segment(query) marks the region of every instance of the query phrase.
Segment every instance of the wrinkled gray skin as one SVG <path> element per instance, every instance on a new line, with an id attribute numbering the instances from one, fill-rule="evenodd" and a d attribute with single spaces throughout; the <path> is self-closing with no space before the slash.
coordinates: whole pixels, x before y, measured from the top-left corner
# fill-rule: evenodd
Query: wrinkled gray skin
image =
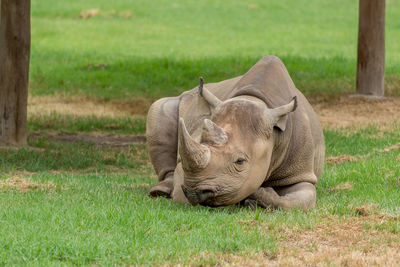
<path id="1" fill-rule="evenodd" d="M 160 181 L 150 191 L 150 195 L 171 197 L 175 202 L 189 202 L 194 205 L 220 206 L 241 203 L 252 207 L 256 205 L 267 208 L 276 208 L 289 209 L 297 207 L 307 210 L 315 206 L 316 196 L 315 186 L 322 172 L 325 148 L 323 134 L 318 118 L 305 98 L 293 83 L 285 67 L 278 57 L 268 56 L 263 58 L 244 75 L 217 83 L 206 84 L 202 90 L 197 87 L 177 97 L 164 98 L 157 101 L 150 108 L 147 119 L 147 138 L 150 157 Z"/>

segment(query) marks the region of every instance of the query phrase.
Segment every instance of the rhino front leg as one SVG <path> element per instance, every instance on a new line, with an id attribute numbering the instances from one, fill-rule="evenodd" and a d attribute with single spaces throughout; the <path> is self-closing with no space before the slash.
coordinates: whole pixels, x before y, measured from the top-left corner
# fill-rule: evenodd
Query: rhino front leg
<path id="1" fill-rule="evenodd" d="M 149 194 L 154 197 L 162 196 L 166 197 L 170 197 L 173 189 L 173 176 L 175 168 L 177 164 L 177 143 L 178 115 L 179 97 L 169 97 L 167 98 L 163 98 L 153 103 L 149 110 L 147 117 L 146 134 L 148 147 L 151 161 L 158 176 L 159 183 L 151 188 Z"/>
<path id="2" fill-rule="evenodd" d="M 311 209 L 315 207 L 316 197 L 316 190 L 314 185 L 310 183 L 305 182 L 301 182 L 290 186 L 280 187 L 275 188 L 269 187 L 261 187 L 246 200 L 244 204 L 247 206 L 253 207 L 256 205 L 260 206 L 264 208 L 270 208 L 277 209 L 281 208 L 287 210 L 299 207 L 306 211 Z"/>

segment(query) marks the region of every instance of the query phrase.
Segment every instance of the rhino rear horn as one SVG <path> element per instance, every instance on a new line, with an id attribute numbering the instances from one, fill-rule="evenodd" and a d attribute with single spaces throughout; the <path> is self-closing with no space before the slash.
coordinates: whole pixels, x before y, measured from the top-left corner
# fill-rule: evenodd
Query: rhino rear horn
<path id="1" fill-rule="evenodd" d="M 271 110 L 274 122 L 274 127 L 276 127 L 282 131 L 284 131 L 285 130 L 288 116 L 289 113 L 295 111 L 297 107 L 297 98 L 298 97 L 294 96 L 291 102 L 285 105 L 276 108 Z"/>
<path id="2" fill-rule="evenodd" d="M 208 147 L 197 142 L 191 137 L 186 128 L 183 118 L 180 118 L 179 121 L 178 134 L 179 148 L 179 152 L 184 170 L 189 170 L 193 171 L 203 169 L 207 166 L 210 160 L 211 154 L 210 150 Z"/>
<path id="3" fill-rule="evenodd" d="M 204 81 L 202 77 L 200 77 L 200 83 L 199 90 L 200 94 L 208 103 L 210 105 L 214 108 L 215 108 L 223 102 L 220 100 L 213 94 L 204 86 Z"/>
<path id="4" fill-rule="evenodd" d="M 226 132 L 220 127 L 208 119 L 205 119 L 204 122 L 203 126 L 203 130 L 201 138 L 201 142 L 208 143 L 214 145 L 222 145 L 226 143 L 228 139 Z"/>

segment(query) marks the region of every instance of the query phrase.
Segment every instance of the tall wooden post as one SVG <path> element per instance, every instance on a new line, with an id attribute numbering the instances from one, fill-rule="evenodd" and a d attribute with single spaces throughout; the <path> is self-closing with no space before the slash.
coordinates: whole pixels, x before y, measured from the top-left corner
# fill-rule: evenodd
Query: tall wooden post
<path id="1" fill-rule="evenodd" d="M 0 42 L 0 145 L 22 145 L 26 143 L 27 100 L 29 75 L 30 45 L 30 0 L 1 0 Z"/>
<path id="2" fill-rule="evenodd" d="M 385 0 L 359 0 L 359 21 L 358 44 L 358 55 L 357 68 L 356 89 L 357 93 L 363 95 L 384 96 L 384 81 L 385 59 Z"/>

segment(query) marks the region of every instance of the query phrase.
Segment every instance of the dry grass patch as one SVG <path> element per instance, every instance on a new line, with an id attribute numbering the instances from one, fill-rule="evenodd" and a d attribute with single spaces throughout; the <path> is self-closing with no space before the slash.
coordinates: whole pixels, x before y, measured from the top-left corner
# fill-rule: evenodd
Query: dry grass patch
<path id="1" fill-rule="evenodd" d="M 118 17 L 125 18 L 126 18 L 126 19 L 135 17 L 135 14 L 133 12 L 129 11 L 121 11 L 123 12 L 119 12 L 117 13 Z"/>
<path id="2" fill-rule="evenodd" d="M 189 266 L 239 266 L 252 266 L 256 267 L 261 266 L 272 266 L 268 262 L 268 256 L 260 253 L 251 253 L 247 255 L 241 255 L 230 253 L 213 253 L 206 251 L 195 257 L 190 262 Z M 205 264 L 202 262 L 217 262 L 214 264 Z M 179 266 L 187 266 L 185 265 L 176 265 Z"/>
<path id="3" fill-rule="evenodd" d="M 14 170 L 12 171 L 13 175 L 23 175 L 30 176 L 38 174 L 36 173 L 38 172 L 34 172 L 25 170 Z"/>
<path id="4" fill-rule="evenodd" d="M 346 128 L 363 127 L 371 125 L 378 125 L 385 129 L 390 128 L 392 123 L 400 120 L 400 98 L 394 97 L 383 99 L 375 99 L 353 98 L 346 96 L 325 100 L 312 99 L 313 107 L 317 113 L 323 127 L 334 129 Z M 34 97 L 29 97 L 28 106 L 28 110 L 29 114 L 48 114 L 52 112 L 71 115 L 82 116 L 101 116 L 116 117 L 136 115 L 146 115 L 150 106 L 153 101 L 142 97 L 133 98 L 128 100 L 118 100 L 104 101 L 97 99 L 85 97 L 42 96 L 36 96 Z M 106 63 L 88 64 L 88 68 L 99 67 L 106 67 Z"/>
<path id="5" fill-rule="evenodd" d="M 100 9 L 91 9 L 83 11 L 80 13 L 80 17 L 83 19 L 87 19 L 89 18 L 98 16 L 100 13 Z"/>
<path id="6" fill-rule="evenodd" d="M 314 109 L 318 115 L 323 127 L 332 129 L 351 128 L 360 129 L 372 125 L 376 125 L 383 130 L 392 129 L 393 122 L 400 121 L 400 97 L 392 97 L 384 99 L 375 99 L 353 98 L 346 96 L 341 96 L 336 98 L 319 100 L 317 99 L 311 99 Z M 30 96 L 28 103 L 28 114 L 49 114 L 53 112 L 61 114 L 80 116 L 94 116 L 123 117 L 135 115 L 146 115 L 150 106 L 153 101 L 142 97 L 138 97 L 127 100 L 116 100 L 104 101 L 99 99 L 84 97 L 43 96 L 42 96 Z M 104 62 L 97 64 L 89 64 L 87 68 L 104 68 L 107 66 Z M 95 14 L 94 10 L 90 11 Z"/>
<path id="7" fill-rule="evenodd" d="M 343 154 L 345 155 L 342 155 L 334 157 L 328 157 L 326 160 L 326 162 L 331 163 L 338 164 L 346 162 L 352 162 L 356 161 L 356 158 L 353 156 L 347 154 Z"/>
<path id="8" fill-rule="evenodd" d="M 398 221 L 400 217 L 391 215 L 379 214 L 359 217 L 347 218 L 331 217 L 327 218 L 311 229 L 293 229 L 284 227 L 276 233 L 281 241 L 276 252 L 272 254 L 266 253 L 256 253 L 245 255 L 239 255 L 230 253 L 224 254 L 215 254 L 203 253 L 198 257 L 205 260 L 214 259 L 220 266 L 339 266 L 397 266 L 400 261 L 400 240 L 399 235 L 386 229 L 380 230 L 378 226 L 389 222 Z M 271 231 L 267 223 L 262 223 L 266 231 Z M 256 222 L 250 222 L 246 225 L 254 226 Z"/>
<path id="9" fill-rule="evenodd" d="M 136 16 L 132 11 L 122 11 L 118 12 L 114 10 L 108 11 L 103 11 L 99 9 L 95 8 L 87 10 L 85 10 L 80 13 L 79 16 L 82 19 L 88 19 L 94 17 L 100 16 L 103 18 L 111 18 L 116 17 L 128 19 L 133 18 Z"/>
<path id="10" fill-rule="evenodd" d="M 354 185 L 352 182 L 343 182 L 345 183 L 341 183 L 338 185 L 327 190 L 330 191 L 337 191 L 352 190 Z"/>
<path id="11" fill-rule="evenodd" d="M 391 146 L 384 148 L 383 150 L 379 150 L 379 152 L 387 152 L 385 153 L 393 151 L 400 149 L 400 143 L 396 143 L 398 144 L 395 144 Z"/>
<path id="12" fill-rule="evenodd" d="M 332 129 L 349 128 L 356 127 L 361 128 L 373 125 L 377 125 L 385 129 L 389 129 L 392 123 L 400 120 L 400 98 L 396 97 L 392 97 L 384 99 L 376 99 L 354 98 L 346 96 L 343 96 L 325 101 L 314 101 L 313 107 L 319 117 L 321 123 L 324 127 Z"/>
<path id="13" fill-rule="evenodd" d="M 35 182 L 30 179 L 26 178 L 22 178 L 18 176 L 14 176 L 5 180 L 0 180 L 0 190 L 3 191 L 15 191 L 21 193 L 26 193 L 30 191 L 47 191 L 54 192 L 57 187 L 56 183 L 51 182 L 41 183 Z"/>
<path id="14" fill-rule="evenodd" d="M 343 222 L 336 218 L 329 218 L 330 222 L 315 226 L 314 229 L 292 234 L 283 242 L 281 250 L 277 257 L 273 262 L 288 266 L 301 265 L 327 265 L 350 266 L 368 266 L 373 265 L 380 266 L 384 265 L 389 266 L 396 266 L 400 259 L 400 241 L 397 235 L 388 231 L 382 231 L 371 228 L 365 229 L 364 224 L 376 219 L 372 217 L 370 218 L 366 217 L 362 219 L 356 218 L 351 218 Z"/>
<path id="15" fill-rule="evenodd" d="M 28 115 L 48 115 L 52 113 L 55 113 L 63 115 L 86 116 L 125 117 L 135 115 L 146 115 L 149 108 L 152 102 L 144 98 L 137 98 L 126 100 L 121 100 L 103 101 L 98 99 L 94 99 L 86 97 L 73 97 L 51 96 L 37 96 L 28 98 Z"/>
<path id="16" fill-rule="evenodd" d="M 378 207 L 380 207 L 376 204 L 365 204 L 363 205 L 355 208 L 356 214 L 362 216 L 368 216 L 376 214 L 378 214 Z"/>
<path id="17" fill-rule="evenodd" d="M 248 5 L 248 7 L 251 11 L 253 9 L 257 9 L 260 7 L 256 4 L 252 3 Z"/>

